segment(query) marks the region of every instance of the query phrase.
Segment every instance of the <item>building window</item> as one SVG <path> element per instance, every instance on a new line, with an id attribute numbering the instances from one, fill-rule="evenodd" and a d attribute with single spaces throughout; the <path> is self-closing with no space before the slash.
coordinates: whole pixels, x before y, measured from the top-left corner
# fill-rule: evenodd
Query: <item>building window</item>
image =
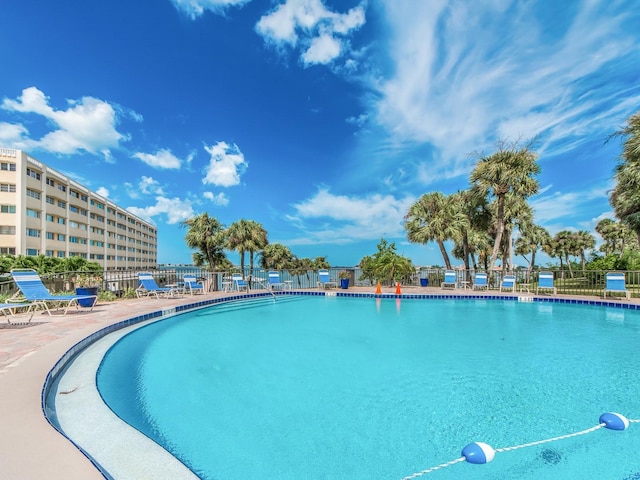
<path id="1" fill-rule="evenodd" d="M 26 212 L 27 217 L 36 218 L 40 219 L 40 212 L 35 210 L 31 209 L 28 208 Z M 15 212 L 15 209 L 14 210 Z"/>
<path id="2" fill-rule="evenodd" d="M 48 204 L 55 205 L 55 201 L 53 197 L 47 196 L 46 197 L 46 203 Z"/>
<path id="3" fill-rule="evenodd" d="M 14 205 L 0 205 L 0 213 L 16 213 L 16 206 Z"/>
<path id="4" fill-rule="evenodd" d="M 26 250 L 27 257 L 28 256 L 38 256 L 39 254 L 39 250 L 37 249 L 30 248 Z"/>
<path id="5" fill-rule="evenodd" d="M 47 177 L 46 180 L 46 184 L 50 186 L 55 187 L 55 181 L 51 178 Z"/>
<path id="6" fill-rule="evenodd" d="M 58 207 L 63 208 L 63 209 L 66 208 L 66 202 L 62 201 L 63 200 L 58 200 L 57 203 Z"/>
<path id="7" fill-rule="evenodd" d="M 78 228 L 78 224 L 79 225 L 77 222 L 70 220 L 69 221 L 69 227 L 72 228 Z"/>
<path id="8" fill-rule="evenodd" d="M 75 213 L 79 213 L 79 208 L 77 206 L 70 204 L 69 205 L 69 211 Z"/>
<path id="9" fill-rule="evenodd" d="M 58 217 L 57 219 L 57 223 L 63 225 L 67 222 L 66 221 L 65 218 L 61 217 Z"/>
<path id="10" fill-rule="evenodd" d="M 85 202 L 88 202 L 88 196 L 84 194 L 81 194 L 80 197 L 81 200 Z"/>
<path id="11" fill-rule="evenodd" d="M 70 195 L 71 196 L 75 198 L 79 198 L 79 193 L 77 191 L 70 189 L 69 193 Z"/>
<path id="12" fill-rule="evenodd" d="M 27 236 L 32 237 L 40 237 L 40 231 L 36 229 L 27 229 Z"/>
<path id="13" fill-rule="evenodd" d="M 50 222 L 54 222 L 54 216 L 50 214 L 46 214 L 46 221 Z"/>
<path id="14" fill-rule="evenodd" d="M 37 191 L 31 189 L 27 189 L 26 191 L 26 195 L 35 199 L 40 200 L 41 196 L 41 193 Z"/>
<path id="15" fill-rule="evenodd" d="M 16 185 L 14 184 L 0 184 L 0 192 L 8 192 L 15 193 L 16 191 Z"/>
<path id="16" fill-rule="evenodd" d="M 30 168 L 27 168 L 26 172 L 27 174 L 27 176 L 29 176 L 37 180 L 41 180 L 41 173 Z"/>
<path id="17" fill-rule="evenodd" d="M 58 251 L 57 253 L 57 257 L 60 258 L 64 258 L 65 256 L 65 252 L 63 251 Z"/>
<path id="18" fill-rule="evenodd" d="M 16 233 L 15 226 L 1 226 L 0 224 L 0 235 L 15 235 Z"/>
<path id="19" fill-rule="evenodd" d="M 54 233 L 52 232 L 46 232 L 46 239 L 49 240 L 54 240 Z"/>
<path id="20" fill-rule="evenodd" d="M 8 254 L 15 255 L 16 249 L 15 251 L 15 247 L 1 247 L 0 250 L 0 254 Z"/>
<path id="21" fill-rule="evenodd" d="M 54 255 L 53 256 L 53 251 L 51 250 L 46 250 L 45 255 L 45 256 L 49 257 L 53 257 Z"/>
<path id="22" fill-rule="evenodd" d="M 57 234 L 57 240 L 60 241 L 65 241 L 65 235 L 63 234 Z"/>
<path id="23" fill-rule="evenodd" d="M 0 163 L 0 170 L 7 171 L 16 171 L 16 164 L 14 163 L 7 162 L 4 162 Z"/>
<path id="24" fill-rule="evenodd" d="M 58 184 L 58 189 L 63 192 L 66 192 L 66 185 L 60 184 Z"/>

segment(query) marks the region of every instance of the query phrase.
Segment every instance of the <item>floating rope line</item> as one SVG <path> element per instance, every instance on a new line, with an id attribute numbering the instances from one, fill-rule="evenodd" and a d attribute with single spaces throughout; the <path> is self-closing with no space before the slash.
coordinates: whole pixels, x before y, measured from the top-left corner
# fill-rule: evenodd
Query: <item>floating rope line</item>
<path id="1" fill-rule="evenodd" d="M 495 449 L 483 442 L 475 442 L 468 445 L 463 448 L 461 457 L 453 460 L 412 474 L 401 479 L 404 480 L 411 480 L 421 476 L 452 465 L 465 461 L 475 464 L 484 464 L 492 461 L 497 453 L 511 451 L 579 436 L 593 432 L 604 427 L 611 430 L 626 430 L 630 423 L 640 423 L 640 419 L 627 419 L 622 414 L 608 412 L 601 415 L 599 419 L 599 424 L 581 431 L 523 444 Z"/>
<path id="2" fill-rule="evenodd" d="M 590 428 L 577 432 L 564 435 L 542 440 L 519 445 L 515 446 L 507 447 L 500 448 L 495 450 L 496 453 L 510 451 L 519 449 L 538 445 L 552 442 L 565 439 L 582 435 L 595 431 L 607 425 L 605 423 L 601 423 Z"/>
<path id="3" fill-rule="evenodd" d="M 401 480 L 410 480 L 426 474 L 461 462 L 467 459 L 464 457 L 460 457 L 456 459 L 430 468 L 413 474 L 405 477 Z"/>

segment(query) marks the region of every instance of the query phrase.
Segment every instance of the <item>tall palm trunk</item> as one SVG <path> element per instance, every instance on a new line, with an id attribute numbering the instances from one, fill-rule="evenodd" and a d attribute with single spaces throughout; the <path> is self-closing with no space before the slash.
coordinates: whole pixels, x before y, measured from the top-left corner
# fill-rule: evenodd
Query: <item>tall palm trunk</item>
<path id="1" fill-rule="evenodd" d="M 450 270 L 452 269 L 450 259 L 444 245 L 443 241 L 437 239 L 437 243 L 439 247 L 445 263 L 446 268 Z"/>
<path id="2" fill-rule="evenodd" d="M 574 276 L 572 270 L 570 259 L 568 254 L 565 254 L 565 258 L 567 263 L 568 271 L 569 269 L 570 278 L 573 278 Z"/>
<path id="3" fill-rule="evenodd" d="M 497 210 L 496 231 L 495 243 L 494 244 L 489 265 L 491 270 L 495 269 L 495 264 L 499 254 L 503 235 L 505 226 L 504 225 L 504 209 L 505 195 L 498 195 L 498 206 Z"/>

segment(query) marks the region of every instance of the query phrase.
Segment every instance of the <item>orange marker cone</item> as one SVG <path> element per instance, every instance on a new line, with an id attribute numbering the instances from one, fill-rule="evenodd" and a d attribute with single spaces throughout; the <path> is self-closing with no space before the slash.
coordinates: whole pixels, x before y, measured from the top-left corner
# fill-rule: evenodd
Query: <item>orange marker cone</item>
<path id="1" fill-rule="evenodd" d="M 381 294 L 381 287 L 380 282 L 377 282 L 376 294 Z"/>
<path id="2" fill-rule="evenodd" d="M 394 292 L 398 295 L 401 295 L 401 289 L 400 282 L 397 282 L 396 288 L 396 292 Z"/>

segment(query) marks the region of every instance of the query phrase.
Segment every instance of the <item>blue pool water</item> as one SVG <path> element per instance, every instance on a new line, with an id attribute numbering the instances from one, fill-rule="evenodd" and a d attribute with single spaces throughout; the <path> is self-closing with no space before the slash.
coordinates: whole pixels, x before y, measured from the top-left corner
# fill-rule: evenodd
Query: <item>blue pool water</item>
<path id="1" fill-rule="evenodd" d="M 226 304 L 170 318 L 142 328 L 121 339 L 105 356 L 97 376 L 98 388 L 105 401 L 117 415 L 165 447 L 203 479 L 397 479 L 456 458 L 467 443 L 481 440 L 497 449 L 580 431 L 597 424 L 599 415 L 612 410 L 633 419 L 640 418 L 640 313 L 630 310 L 545 303 L 523 303 L 499 300 L 411 300 L 291 296 L 240 304 Z M 493 462 L 480 466 L 462 462 L 421 477 L 427 479 L 640 479 L 640 423 L 634 423 L 623 433 L 605 429 L 565 440 L 498 454 Z"/>

